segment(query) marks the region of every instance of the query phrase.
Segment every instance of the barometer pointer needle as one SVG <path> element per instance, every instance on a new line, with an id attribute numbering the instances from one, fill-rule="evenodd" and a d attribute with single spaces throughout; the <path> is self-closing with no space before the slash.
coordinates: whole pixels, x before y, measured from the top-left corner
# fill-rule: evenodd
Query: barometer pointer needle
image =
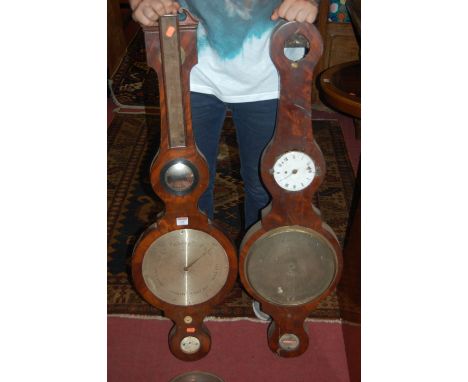
<path id="1" fill-rule="evenodd" d="M 184 271 L 188 271 L 191 266 L 193 265 L 204 256 L 208 253 L 206 252 L 200 256 L 191 263 L 188 265 L 184 267 Z"/>

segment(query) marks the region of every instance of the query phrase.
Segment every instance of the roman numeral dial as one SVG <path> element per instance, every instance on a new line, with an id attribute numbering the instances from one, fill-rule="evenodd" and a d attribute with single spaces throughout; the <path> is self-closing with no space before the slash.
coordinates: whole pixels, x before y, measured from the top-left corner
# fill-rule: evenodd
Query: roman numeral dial
<path id="1" fill-rule="evenodd" d="M 272 169 L 274 178 L 278 185 L 285 190 L 290 191 L 301 191 L 310 185 L 315 177 L 316 169 L 314 162 L 311 157 L 304 153 L 299 151 L 290 151 L 281 155 L 276 161 Z"/>

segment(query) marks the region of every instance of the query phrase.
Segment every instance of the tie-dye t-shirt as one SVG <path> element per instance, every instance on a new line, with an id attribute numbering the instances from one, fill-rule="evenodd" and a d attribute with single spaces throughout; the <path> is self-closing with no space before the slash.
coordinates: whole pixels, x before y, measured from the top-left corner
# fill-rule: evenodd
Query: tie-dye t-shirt
<path id="1" fill-rule="evenodd" d="M 271 20 L 271 15 L 282 0 L 179 0 L 180 5 L 190 10 L 200 21 L 198 32 L 198 64 L 192 69 L 190 84 L 192 91 L 214 95 L 225 102 L 250 102 L 278 98 L 279 92 L 278 75 L 269 55 L 269 44 L 271 32 L 276 23 Z"/>

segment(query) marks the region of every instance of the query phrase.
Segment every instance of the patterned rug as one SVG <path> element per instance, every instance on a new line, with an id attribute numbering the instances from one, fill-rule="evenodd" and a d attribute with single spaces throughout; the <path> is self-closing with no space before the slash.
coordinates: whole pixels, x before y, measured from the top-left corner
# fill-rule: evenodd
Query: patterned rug
<path id="1" fill-rule="evenodd" d="M 159 106 L 158 83 L 156 74 L 154 70 L 148 67 L 146 60 L 146 55 L 143 31 L 139 30 L 127 49 L 126 54 L 110 82 L 110 86 L 111 92 L 114 102 L 119 107 L 114 111 L 122 113 L 130 113 L 159 110 Z"/>
<path id="2" fill-rule="evenodd" d="M 164 207 L 151 188 L 149 181 L 149 168 L 159 143 L 159 117 L 155 115 L 131 114 L 117 114 L 108 130 L 108 314 L 161 315 L 160 311 L 146 303 L 137 293 L 131 284 L 129 267 L 132 250 L 136 240 L 148 225 L 156 220 L 156 215 Z M 315 136 L 321 148 L 327 162 L 327 175 L 313 203 L 322 211 L 323 218 L 334 230 L 342 244 L 346 232 L 349 206 L 351 202 L 354 178 L 339 125 L 333 120 L 314 121 Z M 243 189 L 239 171 L 239 160 L 234 126 L 231 119 L 227 118 L 224 127 L 218 160 L 218 170 L 215 187 L 215 220 L 231 238 L 234 242 L 239 243 L 241 232 L 241 213 L 243 198 Z M 359 322 L 359 307 L 352 293 L 345 292 L 338 297 L 335 292 L 322 302 L 309 317 L 324 319 L 343 319 Z M 251 307 L 251 300 L 237 281 L 233 290 L 222 304 L 216 307 L 212 315 L 218 317 L 254 317 Z M 343 274 L 343 284 L 352 284 L 358 276 L 358 271 Z"/>

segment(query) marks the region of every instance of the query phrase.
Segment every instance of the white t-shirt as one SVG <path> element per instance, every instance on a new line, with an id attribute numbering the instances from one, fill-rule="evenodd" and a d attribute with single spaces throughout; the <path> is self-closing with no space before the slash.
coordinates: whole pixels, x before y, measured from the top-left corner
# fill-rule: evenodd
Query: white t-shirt
<path id="1" fill-rule="evenodd" d="M 279 79 L 277 71 L 269 55 L 271 32 L 276 23 L 270 20 L 270 16 L 280 1 L 263 0 L 180 0 L 181 5 L 188 8 L 200 21 L 198 29 L 198 63 L 192 70 L 190 80 L 190 91 L 214 95 L 224 102 L 232 103 L 249 102 L 279 98 Z"/>

